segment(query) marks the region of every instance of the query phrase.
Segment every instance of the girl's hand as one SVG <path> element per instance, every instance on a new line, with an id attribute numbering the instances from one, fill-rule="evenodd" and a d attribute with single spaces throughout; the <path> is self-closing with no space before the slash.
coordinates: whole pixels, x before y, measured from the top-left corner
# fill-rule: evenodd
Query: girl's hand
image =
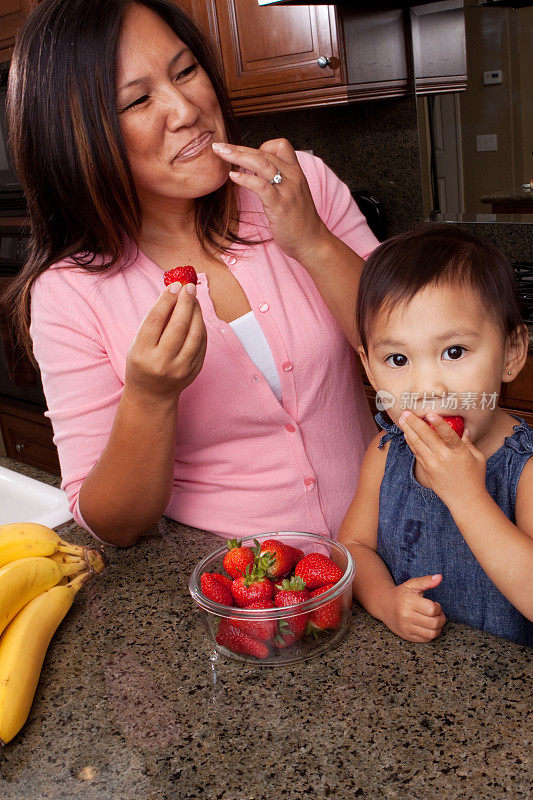
<path id="1" fill-rule="evenodd" d="M 179 395 L 198 375 L 203 364 L 207 343 L 207 335 L 199 304 L 195 299 L 196 287 L 192 284 L 183 287 L 178 283 L 174 283 L 164 290 L 141 324 L 127 355 L 125 387 L 129 394 L 149 400 L 178 399 Z"/>
<path id="2" fill-rule="evenodd" d="M 442 611 L 440 604 L 424 597 L 424 592 L 439 585 L 442 580 L 442 575 L 429 575 L 411 579 L 391 589 L 389 612 L 384 620 L 383 620 L 389 629 L 402 638 L 414 642 L 428 642 L 437 638 L 446 622 L 446 618 Z"/>
<path id="3" fill-rule="evenodd" d="M 316 247 L 319 240 L 331 235 L 316 210 L 306 178 L 298 162 L 294 149 L 286 139 L 277 139 L 265 142 L 257 149 L 221 143 L 213 143 L 213 150 L 224 160 L 250 172 L 230 171 L 229 176 L 236 184 L 247 188 L 256 193 L 262 203 L 274 240 L 287 255 L 303 264 Z M 279 170 L 281 181 L 275 184 L 271 182 Z"/>
<path id="4" fill-rule="evenodd" d="M 485 477 L 486 461 L 482 453 L 469 441 L 467 427 L 461 439 L 438 414 L 430 413 L 426 416 L 436 430 L 431 429 L 427 423 L 409 411 L 403 411 L 398 424 L 403 430 L 407 444 L 415 456 L 431 488 L 449 508 L 458 503 L 470 503 L 473 497 L 486 493 Z"/>

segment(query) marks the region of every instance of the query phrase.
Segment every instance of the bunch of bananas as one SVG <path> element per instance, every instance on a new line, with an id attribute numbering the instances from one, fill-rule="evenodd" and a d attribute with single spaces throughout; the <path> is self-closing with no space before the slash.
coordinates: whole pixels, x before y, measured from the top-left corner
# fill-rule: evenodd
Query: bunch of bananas
<path id="1" fill-rule="evenodd" d="M 26 721 L 32 704 L 46 652 L 51 639 L 70 607 L 78 590 L 96 573 L 102 572 L 105 567 L 105 560 L 100 550 L 72 545 L 62 540 L 55 531 L 37 523 L 16 523 L 0 526 L 0 744 L 7 744 L 19 731 Z"/>

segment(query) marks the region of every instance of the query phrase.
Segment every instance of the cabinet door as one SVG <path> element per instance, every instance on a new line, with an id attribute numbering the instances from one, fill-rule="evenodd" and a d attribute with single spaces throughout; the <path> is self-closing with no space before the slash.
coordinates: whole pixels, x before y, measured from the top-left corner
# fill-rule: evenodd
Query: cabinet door
<path id="1" fill-rule="evenodd" d="M 29 13 L 37 4 L 37 0 L 1 0 L 0 7 L 0 63 L 9 60 L 13 49 L 16 34 L 24 22 Z"/>
<path id="2" fill-rule="evenodd" d="M 286 103 L 290 92 L 294 100 L 285 107 L 294 108 L 295 93 L 313 89 L 313 97 L 309 97 L 307 105 L 320 104 L 320 89 L 328 90 L 343 84 L 339 60 L 335 11 L 333 6 L 295 6 L 259 7 L 256 0 L 216 0 L 220 40 L 227 86 L 236 111 L 282 108 L 272 101 L 272 96 L 284 93 Z M 245 98 L 263 98 L 250 104 Z M 318 66 L 322 56 L 324 67 Z"/>
<path id="3" fill-rule="evenodd" d="M 215 0 L 172 0 L 179 6 L 194 20 L 204 33 L 208 35 L 214 43 L 216 49 L 218 46 L 218 35 L 216 17 Z"/>
<path id="4" fill-rule="evenodd" d="M 419 6 L 411 9 L 412 40 L 416 90 L 417 94 L 426 94 L 457 91 L 466 89 L 467 77 L 465 23 L 463 4 L 462 0 L 449 0 L 449 3 L 433 3 L 427 6 Z"/>

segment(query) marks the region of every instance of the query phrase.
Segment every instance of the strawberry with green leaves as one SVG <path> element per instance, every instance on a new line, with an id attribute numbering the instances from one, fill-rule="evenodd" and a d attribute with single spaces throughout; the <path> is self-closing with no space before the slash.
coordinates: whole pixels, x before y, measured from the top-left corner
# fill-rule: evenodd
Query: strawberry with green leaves
<path id="1" fill-rule="evenodd" d="M 344 573 L 330 558 L 318 552 L 314 552 L 307 555 L 297 563 L 295 570 L 297 576 L 301 577 L 309 591 L 319 588 L 328 584 L 335 584 L 341 579 Z"/>
<path id="2" fill-rule="evenodd" d="M 251 568 L 248 566 L 245 574 L 238 577 L 233 581 L 231 591 L 237 605 L 244 607 L 256 602 L 263 602 L 272 600 L 274 593 L 274 584 L 266 577 L 265 568 L 259 561 Z"/>
<path id="3" fill-rule="evenodd" d="M 252 548 L 246 546 L 242 546 L 242 542 L 236 539 L 230 539 L 227 543 L 228 551 L 225 555 L 223 561 L 224 568 L 230 576 L 234 579 L 246 574 L 247 568 L 252 568 L 254 564 L 256 554 Z M 256 550 L 259 545 L 256 541 Z"/>
<path id="4" fill-rule="evenodd" d="M 200 576 L 200 582 L 202 593 L 210 600 L 226 605 L 233 606 L 234 604 L 234 599 L 231 590 L 213 574 L 205 572 Z"/>
<path id="5" fill-rule="evenodd" d="M 328 629 L 337 629 L 341 626 L 342 620 L 343 605 L 341 597 L 338 597 L 311 612 L 309 619 L 307 632 L 321 631 Z M 328 591 L 333 588 L 334 584 L 328 584 L 312 591 L 310 596 L 314 598 Z"/>
<path id="6" fill-rule="evenodd" d="M 269 649 L 266 643 L 255 638 L 234 625 L 234 620 L 230 620 L 225 618 L 221 618 L 216 637 L 217 643 L 236 653 L 255 656 L 258 658 L 266 658 L 269 654 Z"/>
<path id="7" fill-rule="evenodd" d="M 274 640 L 274 645 L 279 649 L 287 647 L 303 637 L 306 632 L 309 618 L 309 613 L 302 613 L 279 620 L 278 625 L 278 632 Z M 310 593 L 306 588 L 304 583 L 301 578 L 293 577 L 289 580 L 285 579 L 278 586 L 278 591 L 274 600 L 276 607 L 282 607 L 295 606 L 303 603 L 311 597 Z"/>
<path id="8" fill-rule="evenodd" d="M 259 555 L 266 567 L 266 573 L 269 578 L 276 579 L 284 577 L 290 573 L 294 566 L 304 555 L 302 551 L 276 539 L 267 539 L 261 545 Z"/>

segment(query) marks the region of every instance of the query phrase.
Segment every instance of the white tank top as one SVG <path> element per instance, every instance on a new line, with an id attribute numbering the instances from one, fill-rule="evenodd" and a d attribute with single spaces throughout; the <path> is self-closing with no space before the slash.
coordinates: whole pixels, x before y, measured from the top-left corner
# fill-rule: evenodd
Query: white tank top
<path id="1" fill-rule="evenodd" d="M 269 344 L 253 312 L 251 311 L 229 323 L 245 350 L 248 356 L 262 373 L 277 399 L 281 404 L 281 387 L 279 377 Z"/>

